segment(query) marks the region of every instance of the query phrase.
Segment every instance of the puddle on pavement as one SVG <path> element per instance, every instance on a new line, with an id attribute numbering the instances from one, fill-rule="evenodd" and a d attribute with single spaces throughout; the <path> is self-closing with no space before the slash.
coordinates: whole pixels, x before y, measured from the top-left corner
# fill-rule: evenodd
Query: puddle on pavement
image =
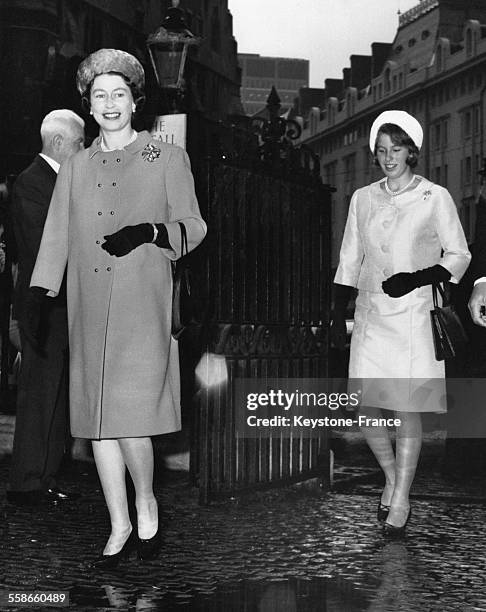
<path id="1" fill-rule="evenodd" d="M 264 581 L 245 581 L 213 588 L 209 586 L 196 590 L 179 587 L 166 588 L 150 587 L 143 592 L 134 586 L 130 588 L 105 584 L 102 588 L 76 587 L 70 591 L 70 609 L 97 610 L 128 610 L 133 611 L 166 610 L 187 610 L 205 612 L 357 612 L 369 610 L 370 600 L 366 601 L 363 593 L 359 593 L 348 583 L 339 578 L 321 578 L 308 580 L 291 578 L 286 580 Z M 116 583 L 120 584 L 123 580 L 119 578 Z"/>

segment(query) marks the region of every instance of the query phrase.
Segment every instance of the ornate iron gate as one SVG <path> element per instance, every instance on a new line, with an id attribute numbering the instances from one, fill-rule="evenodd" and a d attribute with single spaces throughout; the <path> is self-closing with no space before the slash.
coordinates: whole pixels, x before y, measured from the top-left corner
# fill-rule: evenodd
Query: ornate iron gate
<path id="1" fill-rule="evenodd" d="M 200 502 L 206 503 L 215 498 L 233 495 L 238 491 L 302 480 L 317 476 L 328 477 L 328 443 L 325 434 L 315 439 L 268 437 L 257 439 L 242 439 L 235 436 L 236 411 L 234 385 L 237 378 L 295 378 L 326 377 L 328 372 L 328 327 L 330 268 L 330 188 L 321 184 L 318 159 L 309 149 L 292 146 L 291 137 L 296 135 L 298 126 L 280 119 L 274 112 L 269 121 L 258 121 L 256 132 L 232 130 L 229 143 L 220 144 L 220 151 L 208 161 L 206 215 L 208 223 L 206 281 L 212 312 L 206 344 L 210 353 L 223 357 L 228 377 L 218 384 L 200 389 L 197 395 L 196 437 L 192 455 L 192 470 L 200 489 Z"/>

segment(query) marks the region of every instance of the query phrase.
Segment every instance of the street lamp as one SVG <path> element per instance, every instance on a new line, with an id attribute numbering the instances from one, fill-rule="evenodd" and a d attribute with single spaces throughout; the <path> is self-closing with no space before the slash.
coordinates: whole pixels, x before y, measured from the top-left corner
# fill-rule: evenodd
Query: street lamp
<path id="1" fill-rule="evenodd" d="M 172 0 L 172 7 L 169 8 L 161 26 L 147 38 L 147 45 L 150 58 L 157 80 L 159 87 L 166 90 L 179 91 L 183 90 L 184 86 L 183 74 L 189 47 L 199 43 L 199 39 L 190 32 L 184 19 L 184 12 L 179 6 L 179 0 Z"/>

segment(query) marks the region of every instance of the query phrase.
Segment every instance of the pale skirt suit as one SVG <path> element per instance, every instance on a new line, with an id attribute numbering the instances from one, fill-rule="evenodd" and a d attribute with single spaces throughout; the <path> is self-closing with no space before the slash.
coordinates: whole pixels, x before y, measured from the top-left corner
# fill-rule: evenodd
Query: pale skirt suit
<path id="1" fill-rule="evenodd" d="M 340 259 L 334 282 L 358 288 L 354 326 L 351 342 L 349 373 L 349 379 L 362 379 L 363 395 L 362 404 L 398 411 L 445 412 L 444 361 L 436 361 L 431 328 L 432 290 L 430 285 L 419 288 L 399 298 L 391 298 L 383 292 L 382 282 L 398 272 L 411 272 L 439 264 L 451 272 L 451 282 L 458 283 L 467 268 L 471 257 L 454 202 L 446 189 L 418 176 L 413 188 L 393 197 L 388 194 L 383 187 L 384 179 L 357 190 L 352 197 L 340 253 Z"/>

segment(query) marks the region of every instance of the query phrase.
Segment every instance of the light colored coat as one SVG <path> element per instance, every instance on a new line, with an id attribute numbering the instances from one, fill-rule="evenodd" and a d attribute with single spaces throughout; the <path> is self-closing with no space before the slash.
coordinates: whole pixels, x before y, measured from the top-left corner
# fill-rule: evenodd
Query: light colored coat
<path id="1" fill-rule="evenodd" d="M 90 147 L 71 158 L 60 168 L 30 286 L 47 288 L 51 297 L 58 294 L 66 264 L 70 352 L 70 397 L 71 429 L 73 436 L 95 439 L 148 436 L 180 430 L 180 396 L 178 346 L 171 336 L 172 273 L 170 261 L 181 256 L 179 220 L 186 225 L 189 251 L 194 249 L 205 236 L 206 226 L 200 215 L 188 158 L 182 149 L 153 140 L 147 132 L 141 132 L 135 141 L 122 150 L 102 152 L 99 137 Z M 104 237 L 126 226 L 145 222 L 166 224 L 172 249 L 162 249 L 153 244 L 142 244 L 124 257 L 112 257 L 101 248 Z"/>
<path id="2" fill-rule="evenodd" d="M 373 292 L 383 293 L 381 285 L 384 280 L 399 272 L 412 272 L 439 264 L 451 272 L 451 281 L 457 284 L 467 268 L 471 257 L 454 202 L 446 189 L 419 176 L 421 182 L 416 188 L 397 197 L 397 205 L 390 205 L 390 198 L 381 187 L 382 180 L 357 190 L 352 197 L 340 253 L 340 259 L 334 282 Z"/>

